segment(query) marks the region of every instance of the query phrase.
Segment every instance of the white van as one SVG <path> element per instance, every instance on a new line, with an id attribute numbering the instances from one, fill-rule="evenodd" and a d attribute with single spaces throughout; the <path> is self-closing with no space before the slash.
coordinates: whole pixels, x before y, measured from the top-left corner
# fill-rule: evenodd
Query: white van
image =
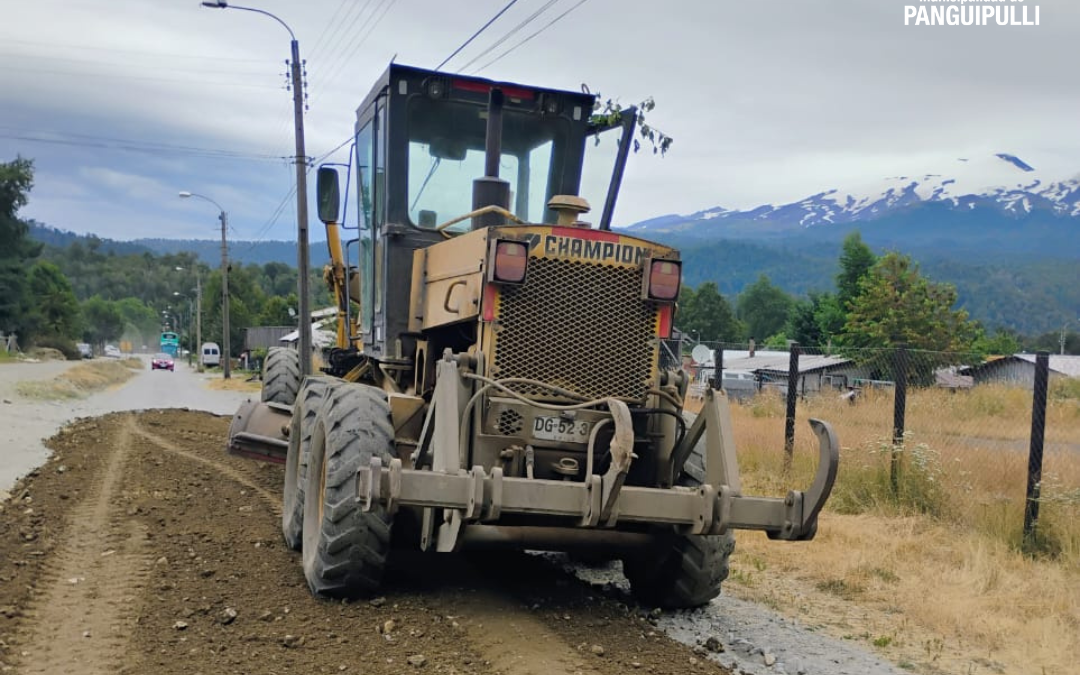
<path id="1" fill-rule="evenodd" d="M 221 361 L 221 353 L 219 345 L 215 343 L 209 342 L 202 344 L 200 352 L 200 361 L 203 366 L 219 366 Z"/>

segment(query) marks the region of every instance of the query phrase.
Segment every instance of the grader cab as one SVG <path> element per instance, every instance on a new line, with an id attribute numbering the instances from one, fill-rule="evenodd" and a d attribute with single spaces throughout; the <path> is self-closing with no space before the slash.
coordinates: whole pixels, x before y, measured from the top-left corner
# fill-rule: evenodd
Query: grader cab
<path id="1" fill-rule="evenodd" d="M 302 549 L 304 572 L 313 592 L 334 597 L 374 593 L 397 544 L 438 552 L 484 547 L 574 551 L 620 559 L 635 594 L 650 604 L 683 608 L 703 604 L 720 593 L 737 529 L 762 530 L 773 539 L 810 540 L 836 474 L 839 445 L 827 422 L 810 421 L 821 447 L 817 473 L 811 487 L 776 499 L 742 495 L 727 399 L 723 391 L 706 391 L 704 410 L 695 418 L 682 412 L 688 377 L 661 354 L 672 331 L 681 279 L 680 254 L 670 247 L 611 231 L 610 222 L 635 124 L 634 110 L 596 121 L 593 96 L 391 65 L 359 108 L 344 203 L 352 224 L 342 224 L 340 178 L 332 167 L 319 169 L 319 217 L 326 225 L 332 261 L 324 275 L 338 298 L 338 339 L 322 375 L 300 381 L 296 351 L 274 350 L 268 357 L 262 402 L 245 405 L 233 420 L 231 452 L 285 461 L 283 532 L 290 546 Z M 598 224 L 580 222 L 590 205 L 578 195 L 588 138 L 610 130 L 621 133 L 618 155 Z"/>

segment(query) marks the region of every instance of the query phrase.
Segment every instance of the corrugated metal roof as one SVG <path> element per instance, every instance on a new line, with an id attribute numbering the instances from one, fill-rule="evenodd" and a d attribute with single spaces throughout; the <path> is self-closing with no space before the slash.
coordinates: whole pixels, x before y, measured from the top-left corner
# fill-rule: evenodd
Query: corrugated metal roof
<path id="1" fill-rule="evenodd" d="M 1072 355 L 1059 355 L 1049 354 L 1049 369 L 1069 377 L 1080 377 L 1080 356 Z M 1036 362 L 1036 355 L 1024 353 L 1012 355 L 1015 357 L 1033 364 Z"/>
<path id="2" fill-rule="evenodd" d="M 725 350 L 723 356 L 723 369 L 755 371 L 760 370 L 787 372 L 789 367 L 790 357 L 788 352 L 757 350 L 752 358 L 747 350 Z M 852 363 L 851 359 L 839 356 L 829 356 L 813 354 L 800 354 L 798 367 L 800 373 L 809 372 L 827 368 L 845 365 Z M 711 360 L 701 365 L 705 367 L 714 367 Z"/>

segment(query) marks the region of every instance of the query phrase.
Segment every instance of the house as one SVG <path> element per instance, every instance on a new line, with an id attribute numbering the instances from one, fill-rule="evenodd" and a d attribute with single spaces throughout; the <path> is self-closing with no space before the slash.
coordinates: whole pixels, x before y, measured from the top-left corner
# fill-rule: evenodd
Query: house
<path id="1" fill-rule="evenodd" d="M 271 347 L 279 346 L 281 338 L 296 329 L 291 326 L 258 326 L 244 329 L 244 338 L 243 347 L 244 351 L 250 351 L 256 349 L 267 349 Z"/>
<path id="2" fill-rule="evenodd" d="M 797 392 L 802 396 L 822 390 L 842 389 L 854 384 L 856 379 L 870 377 L 868 367 L 857 365 L 852 359 L 838 355 L 804 354 L 799 355 Z M 756 350 L 752 353 L 745 350 L 724 350 L 722 367 L 724 372 L 753 373 L 759 390 L 774 389 L 787 393 L 790 356 L 788 352 Z M 714 366 L 711 360 L 701 364 L 698 379 L 703 382 L 711 378 Z"/>
<path id="3" fill-rule="evenodd" d="M 1036 354 L 1014 354 L 1001 357 L 993 358 L 980 365 L 961 369 L 959 374 L 972 376 L 976 385 L 994 383 L 1021 386 L 1031 390 L 1034 386 Z M 1070 355 L 1049 355 L 1049 368 L 1051 380 L 1062 377 L 1080 378 L 1080 356 Z"/>

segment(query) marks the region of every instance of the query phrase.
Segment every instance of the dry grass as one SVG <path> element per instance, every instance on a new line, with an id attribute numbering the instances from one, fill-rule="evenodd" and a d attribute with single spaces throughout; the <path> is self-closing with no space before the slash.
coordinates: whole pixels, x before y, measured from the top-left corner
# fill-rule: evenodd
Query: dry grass
<path id="1" fill-rule="evenodd" d="M 145 365 L 137 359 L 128 359 L 138 365 L 117 361 L 97 360 L 76 365 L 57 377 L 46 381 L 25 381 L 17 383 L 16 388 L 19 394 L 25 397 L 45 400 L 82 398 L 94 392 L 125 382 L 133 376 L 132 368 L 142 369 Z"/>
<path id="2" fill-rule="evenodd" d="M 871 391 L 854 407 L 829 394 L 799 402 L 795 463 L 789 476 L 783 475 L 784 400 L 766 396 L 732 408 L 745 493 L 778 495 L 809 484 L 816 454 L 805 419 L 813 416 L 833 422 L 843 447 L 838 481 L 814 543 L 782 546 L 747 533 L 741 537 L 733 568 L 736 591 L 816 622 L 841 637 L 864 640 L 898 663 L 953 672 L 1067 673 L 1080 658 L 1080 508 L 1080 402 L 1067 394 L 1052 396 L 1047 413 L 1045 458 L 1037 556 L 1020 553 L 1032 393 L 1010 388 L 984 387 L 958 395 L 939 390 L 913 390 L 908 395 L 907 427 L 898 492 L 890 488 L 892 393 Z"/>
<path id="3" fill-rule="evenodd" d="M 260 392 L 262 383 L 261 380 L 244 377 L 233 377 L 229 379 L 219 378 L 208 380 L 206 387 L 212 390 L 250 392 Z"/>

